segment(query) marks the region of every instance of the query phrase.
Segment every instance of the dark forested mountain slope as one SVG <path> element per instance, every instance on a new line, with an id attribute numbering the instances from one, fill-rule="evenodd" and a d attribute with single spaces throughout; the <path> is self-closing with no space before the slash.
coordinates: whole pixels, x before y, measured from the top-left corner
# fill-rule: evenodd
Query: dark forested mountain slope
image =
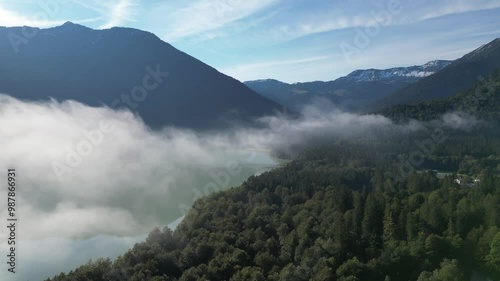
<path id="1" fill-rule="evenodd" d="M 254 117 L 272 113 L 272 109 L 279 106 L 260 96 L 238 81 L 221 73 L 209 66 L 169 45 L 150 33 L 128 28 L 114 28 L 106 30 L 94 30 L 75 24 L 67 23 L 58 27 L 47 29 L 24 29 L 36 33 L 31 39 L 26 39 L 21 27 L 5 28 L 0 26 L 0 93 L 27 100 L 40 100 L 52 97 L 58 100 L 76 100 L 94 106 L 104 104 L 114 107 L 126 107 L 138 112 L 148 125 L 155 127 L 174 125 L 196 128 L 216 127 L 222 125 L 224 120 L 249 120 Z"/>
<path id="2" fill-rule="evenodd" d="M 489 75 L 485 77 L 472 88 L 447 98 L 425 101 L 414 104 L 406 105 L 398 105 L 381 111 L 380 113 L 393 119 L 401 120 L 402 119 L 414 119 L 427 121 L 435 119 L 444 114 L 449 112 L 460 111 L 474 114 L 475 116 L 492 122 L 500 120 L 500 68 Z"/>

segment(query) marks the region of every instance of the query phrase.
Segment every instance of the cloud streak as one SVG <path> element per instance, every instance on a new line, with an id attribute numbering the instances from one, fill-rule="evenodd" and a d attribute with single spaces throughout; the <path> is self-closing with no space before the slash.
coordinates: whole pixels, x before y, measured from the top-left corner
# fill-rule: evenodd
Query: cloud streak
<path id="1" fill-rule="evenodd" d="M 276 38 L 283 40 L 291 40 L 319 33 L 346 29 L 351 28 L 361 28 L 379 24 L 383 26 L 412 24 L 428 20 L 450 15 L 486 10 L 490 10 L 500 8 L 500 2 L 486 0 L 473 2 L 467 1 L 444 1 L 428 3 L 417 2 L 413 2 L 406 0 L 390 0 L 386 1 L 380 1 L 367 6 L 365 1 L 351 1 L 348 6 L 339 3 L 333 6 L 329 9 L 315 10 L 309 13 L 301 14 L 292 21 L 273 27 L 273 33 Z"/>
<path id="2" fill-rule="evenodd" d="M 164 36 L 167 41 L 174 42 L 181 39 L 201 35 L 207 32 L 223 28 L 237 21 L 259 12 L 276 4 L 280 0 L 262 0 L 254 1 L 232 0 L 201 0 L 191 2 L 187 6 L 179 7 L 173 2 L 167 2 L 156 8 L 163 12 L 169 12 L 165 18 L 169 20 L 163 23 L 165 30 Z"/>
<path id="3" fill-rule="evenodd" d="M 334 56 L 328 55 L 323 56 L 308 57 L 297 59 L 288 59 L 267 61 L 257 62 L 222 68 L 219 70 L 229 75 L 233 75 L 237 77 L 241 77 L 245 80 L 254 80 L 264 78 L 273 78 L 274 73 L 287 66 L 289 72 L 294 74 L 295 76 L 300 77 L 303 72 L 308 72 L 311 65 L 315 65 L 317 71 L 321 69 L 325 72 L 332 71 L 334 64 Z M 286 81 L 291 83 L 300 81 L 295 80 L 293 81 Z"/>
<path id="4" fill-rule="evenodd" d="M 104 24 L 99 27 L 101 29 L 105 29 L 114 27 L 122 25 L 127 22 L 134 20 L 134 16 L 136 15 L 136 11 L 138 7 L 138 3 L 135 2 L 135 0 L 118 0 L 111 3 L 105 3 L 104 5 L 107 11 L 104 17 L 108 20 Z"/>
<path id="5" fill-rule="evenodd" d="M 28 26 L 47 27 L 51 27 L 59 25 L 65 22 L 64 21 L 58 20 L 41 20 L 33 16 L 31 17 L 17 13 L 2 6 L 0 2 L 0 26 Z"/>

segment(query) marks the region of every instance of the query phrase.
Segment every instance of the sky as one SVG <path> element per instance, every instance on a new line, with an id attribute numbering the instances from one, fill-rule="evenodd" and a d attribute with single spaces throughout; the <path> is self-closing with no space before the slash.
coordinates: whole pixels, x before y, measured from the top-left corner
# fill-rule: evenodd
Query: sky
<path id="1" fill-rule="evenodd" d="M 500 1 L 496 0 L 418 0 L 250 0 L 151 0 L 22 0 L 10 1 L 0 0 L 0 26 L 21 26 L 52 27 L 70 21 L 97 29 L 105 29 L 117 26 L 136 28 L 155 33 L 158 37 L 190 55 L 241 81 L 272 78 L 291 83 L 320 80 L 328 82 L 358 69 L 419 65 L 435 59 L 455 59 L 500 36 Z"/>

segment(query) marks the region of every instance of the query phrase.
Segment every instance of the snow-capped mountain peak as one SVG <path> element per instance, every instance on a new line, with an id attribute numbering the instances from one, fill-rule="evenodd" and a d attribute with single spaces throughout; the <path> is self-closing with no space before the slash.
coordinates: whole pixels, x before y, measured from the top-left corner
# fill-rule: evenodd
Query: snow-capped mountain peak
<path id="1" fill-rule="evenodd" d="M 452 61 L 436 60 L 427 63 L 423 65 L 418 65 L 406 67 L 399 67 L 387 69 L 379 70 L 381 69 L 371 69 L 357 70 L 344 77 L 338 79 L 353 82 L 360 82 L 383 81 L 391 81 L 396 79 L 401 80 L 417 80 L 421 78 L 429 76 L 442 69 L 452 63 Z"/>

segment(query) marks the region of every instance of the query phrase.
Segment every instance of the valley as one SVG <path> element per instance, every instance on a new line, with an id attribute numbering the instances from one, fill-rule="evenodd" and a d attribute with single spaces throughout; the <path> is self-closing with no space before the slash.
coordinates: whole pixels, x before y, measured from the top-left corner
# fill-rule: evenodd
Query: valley
<path id="1" fill-rule="evenodd" d="M 500 4 L 490 1 L 441 1 L 425 3 L 410 1 L 292 1 L 274 0 L 238 1 L 138 1 L 134 0 L 82 1 L 0 2 L 0 170 L 4 171 L 0 186 L 1 209 L 6 227 L 0 228 L 0 252 L 5 253 L 0 271 L 1 281 L 247 281 L 500 281 L 500 37 Z"/>

